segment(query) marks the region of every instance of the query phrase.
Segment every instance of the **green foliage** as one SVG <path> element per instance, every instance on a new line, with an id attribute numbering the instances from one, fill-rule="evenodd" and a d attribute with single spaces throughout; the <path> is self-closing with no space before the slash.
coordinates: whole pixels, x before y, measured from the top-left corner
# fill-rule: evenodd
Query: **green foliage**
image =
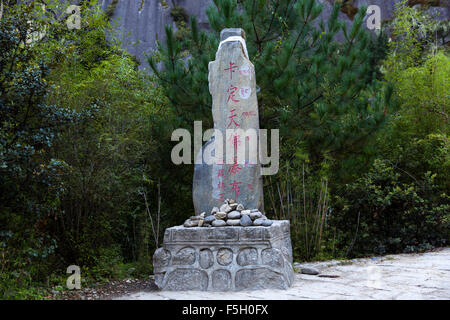
<path id="1" fill-rule="evenodd" d="M 332 186 L 335 198 L 331 223 L 338 231 L 338 237 L 341 237 L 340 250 L 349 255 L 357 255 L 374 253 L 419 251 L 448 244 L 448 211 L 449 170 L 448 107 L 450 103 L 448 94 L 449 90 L 448 74 L 450 73 L 448 51 L 437 42 L 440 25 L 425 12 L 407 6 L 403 1 L 398 6 L 392 24 L 393 39 L 389 44 L 389 51 L 381 69 L 394 88 L 392 95 L 400 107 L 392 113 L 390 123 L 365 148 L 366 155 L 376 159 L 373 165 L 369 162 L 369 173 L 358 169 L 359 178 L 346 184 Z"/>
<path id="2" fill-rule="evenodd" d="M 245 30 L 250 58 L 257 71 L 258 99 L 261 127 L 266 128 L 279 128 L 281 136 L 281 163 L 285 163 L 277 176 L 265 179 L 266 212 L 270 217 L 291 219 L 295 255 L 302 259 L 333 257 L 346 254 L 348 239 L 342 235 L 354 230 L 356 220 L 345 208 L 334 203 L 335 199 L 342 203 L 355 206 L 356 196 L 347 196 L 345 185 L 359 187 L 358 191 L 363 192 L 360 180 L 374 170 L 373 161 L 391 161 L 397 168 L 423 179 L 429 171 L 436 175 L 430 185 L 440 192 L 446 191 L 445 175 L 448 169 L 446 105 L 448 104 L 447 57 L 445 53 L 435 50 L 437 35 L 444 27 L 420 12 L 400 4 L 391 25 L 394 40 L 387 44 L 388 29 L 375 36 L 369 35 L 362 26 L 366 8 L 361 7 L 349 28 L 338 17 L 341 7 L 336 3 L 328 20 L 321 19 L 322 5 L 316 1 L 249 1 L 215 0 L 207 12 L 212 32 L 199 32 L 195 19 L 191 19 L 191 34 L 187 37 L 177 38 L 170 27 L 166 27 L 166 44 L 158 46 L 158 52 L 149 62 L 182 127 L 191 128 L 193 120 L 203 120 L 204 124 L 211 125 L 210 105 L 212 100 L 205 89 L 208 84 L 208 62 L 213 60 L 218 44 L 219 32 L 225 27 L 240 27 Z M 399 187 L 398 202 L 409 201 L 409 181 L 403 180 L 409 175 L 405 174 L 383 185 L 383 192 Z M 352 243 L 353 253 L 370 254 L 370 247 Z M 413 201 L 428 201 L 428 206 L 437 201 L 428 192 Z M 408 248 L 423 249 L 420 238 L 417 244 L 402 238 Z M 381 240 L 384 230 L 375 229 Z M 430 223 L 427 227 L 438 228 L 439 223 Z M 436 246 L 440 242 L 435 239 L 430 241 Z M 399 224 L 406 223 L 406 219 L 400 219 Z M 329 221 L 330 215 L 338 218 Z"/>
<path id="3" fill-rule="evenodd" d="M 32 20 L 33 6 L 18 5 L 5 7 L 4 15 L 0 21 L 0 119 L 1 126 L 0 137 L 0 242 L 2 282 L 15 283 L 19 286 L 30 285 L 33 280 L 43 281 L 50 266 L 58 260 L 55 254 L 58 246 L 54 238 L 48 235 L 47 228 L 58 205 L 63 183 L 60 178 L 60 173 L 65 169 L 65 163 L 57 158 L 48 156 L 60 131 L 70 124 L 78 124 L 90 117 L 88 113 L 81 113 L 61 105 L 49 103 L 46 98 L 53 87 L 47 80 L 50 69 L 49 63 L 40 55 L 41 44 L 31 41 L 30 34 L 41 31 L 44 24 L 39 20 Z M 8 295 L 6 288 L 3 294 Z"/>
<path id="4" fill-rule="evenodd" d="M 106 18 L 107 16 L 109 20 L 110 19 L 113 17 L 118 1 L 119 0 L 112 0 L 111 4 L 109 5 L 108 6 L 105 12 Z"/>
<path id="5" fill-rule="evenodd" d="M 348 255 L 377 254 L 408 252 L 424 250 L 448 244 L 450 225 L 450 197 L 439 189 L 435 182 L 436 174 L 428 172 L 423 176 L 408 182 L 402 182 L 402 172 L 388 162 L 377 160 L 369 173 L 351 184 L 347 184 L 340 191 L 341 196 L 337 196 L 334 205 L 337 214 L 332 214 L 332 223 L 340 228 L 342 240 L 340 244 Z"/>
<path id="6" fill-rule="evenodd" d="M 219 33 L 223 28 L 239 26 L 245 30 L 250 58 L 257 71 L 258 99 L 261 128 L 279 128 L 285 146 L 282 158 L 291 159 L 297 154 L 305 154 L 312 162 L 312 167 L 317 168 L 324 159 L 339 159 L 334 162 L 337 179 L 348 178 L 347 166 L 354 167 L 355 159 L 375 133 L 382 127 L 386 120 L 387 111 L 393 109 L 391 100 L 392 88 L 376 80 L 380 75 L 377 63 L 385 55 L 382 48 L 386 42 L 384 34 L 377 38 L 370 36 L 363 27 L 365 8 L 361 8 L 349 30 L 338 18 L 340 6 L 336 4 L 329 19 L 324 22 L 320 16 L 324 5 L 312 0 L 286 1 L 248 1 L 218 0 L 206 10 L 213 32 L 199 32 L 195 18 L 191 19 L 191 35 L 176 40 L 172 28 L 166 27 L 166 44 L 158 46 L 158 53 L 148 60 L 173 109 L 181 121 L 180 126 L 190 129 L 194 120 L 202 120 L 205 127 L 212 126 L 211 113 L 211 98 L 208 90 L 208 62 L 213 60 L 218 44 Z M 338 41 L 338 34 L 344 35 L 345 41 Z"/>
<path id="7" fill-rule="evenodd" d="M 159 44 L 157 54 L 150 58 L 149 62 L 182 127 L 190 129 L 194 120 L 202 120 L 204 127 L 212 126 L 211 113 L 211 98 L 208 90 L 208 62 L 214 59 L 221 29 L 228 27 L 240 27 L 245 30 L 248 52 L 257 72 L 258 99 L 261 127 L 281 129 L 281 160 L 291 172 L 302 172 L 302 166 L 308 161 L 309 176 L 317 176 L 305 185 L 297 178 L 280 175 L 265 180 L 266 199 L 271 199 L 270 205 L 265 208 L 269 216 L 287 216 L 287 206 L 292 205 L 291 214 L 316 221 L 315 206 L 324 206 L 320 197 L 322 181 L 329 181 L 334 187 L 335 181 L 350 180 L 360 171 L 366 170 L 367 163 L 373 155 L 366 150 L 368 143 L 386 122 L 388 111 L 395 109 L 392 100 L 393 87 L 378 80 L 382 77 L 377 63 L 385 57 L 387 40 L 384 33 L 376 37 L 369 35 L 362 25 L 366 9 L 361 7 L 349 29 L 338 17 L 341 8 L 339 4 L 335 5 L 328 20 L 323 20 L 321 16 L 323 5 L 313 0 L 248 1 L 216 0 L 206 11 L 213 32 L 199 31 L 195 18 L 191 18 L 190 35 L 178 40 L 170 27 L 166 27 L 166 45 Z M 299 241 L 295 243 L 302 258 L 311 259 L 319 254 L 318 239 L 319 230 L 311 229 L 312 238 L 304 241 L 303 232 L 313 225 L 301 222 L 298 226 Z M 304 203 L 302 194 L 306 187 L 311 201 Z M 291 200 L 292 194 L 296 194 L 296 200 Z"/>
<path id="8" fill-rule="evenodd" d="M 7 299 L 47 299 L 50 286 L 64 291 L 67 265 L 81 265 L 83 286 L 128 277 L 146 277 L 152 272 L 151 255 L 161 243 L 164 228 L 181 223 L 192 210 L 192 166 L 175 166 L 170 160 L 171 133 L 176 128 L 192 129 L 194 120 L 203 120 L 203 129 L 211 127 L 211 97 L 208 91 L 208 62 L 215 59 L 221 28 L 242 27 L 246 33 L 249 53 L 256 70 L 261 127 L 281 129 L 281 167 L 278 175 L 264 178 L 266 213 L 269 218 L 290 220 L 295 260 L 325 259 L 389 252 L 411 252 L 448 244 L 450 172 L 448 128 L 449 83 L 450 65 L 448 51 L 442 44 L 449 22 L 439 22 L 422 11 L 399 4 L 392 23 L 392 41 L 387 45 L 387 31 L 373 37 L 363 29 L 364 8 L 360 8 L 349 28 L 339 19 L 340 5 L 336 3 L 328 20 L 321 19 L 323 4 L 312 0 L 245 1 L 215 0 L 207 12 L 212 31 L 200 31 L 195 18 L 189 18 L 181 7 L 175 6 L 171 13 L 177 25 L 177 32 L 166 26 L 166 40 L 149 60 L 154 76 L 139 71 L 135 58 L 119 48 L 109 21 L 117 1 L 113 1 L 105 15 L 94 0 L 81 2 L 82 29 L 68 30 L 57 0 L 47 0 L 45 11 L 37 0 L 24 5 L 7 0 L 0 27 L 0 296 Z"/>
<path id="9" fill-rule="evenodd" d="M 450 105 L 450 98 L 448 95 L 450 88 L 449 76 L 450 72 L 450 54 L 440 51 L 435 54 L 431 54 L 419 65 L 407 68 L 397 73 L 396 82 L 396 93 L 399 99 L 402 103 L 402 109 L 394 118 L 394 127 L 404 135 L 421 137 L 434 132 L 449 133 L 448 121 L 449 121 L 448 109 Z"/>
<path id="10" fill-rule="evenodd" d="M 447 78 L 450 73 L 450 57 L 446 48 L 441 46 L 439 42 L 439 35 L 446 26 L 445 22 L 438 22 L 430 14 L 418 9 L 408 7 L 404 0 L 398 4 L 392 24 L 392 34 L 393 40 L 389 44 L 389 53 L 383 65 L 383 69 L 388 80 L 394 82 L 396 88 L 395 92 L 402 104 L 402 109 L 395 119 L 395 125 L 401 127 L 400 131 L 404 132 L 410 136 L 418 136 L 422 138 L 428 134 L 435 132 L 448 133 L 448 108 L 450 104 L 448 93 L 450 89 L 450 83 Z"/>
<path id="11" fill-rule="evenodd" d="M 450 25 L 448 20 L 439 21 L 427 11 L 415 8 L 409 7 L 406 0 L 403 0 L 396 4 L 396 9 L 394 13 L 394 18 L 390 24 L 392 35 L 392 40 L 389 44 L 390 52 L 384 66 L 388 70 L 387 77 L 388 80 L 396 80 L 402 70 L 421 64 L 431 51 L 434 54 L 438 47 L 443 45 Z"/>
<path id="12" fill-rule="evenodd" d="M 285 220 L 289 220 L 291 225 L 291 239 L 293 243 L 293 253 L 295 261 L 303 261 L 320 260 L 339 256 L 339 252 L 336 251 L 335 229 L 330 227 L 327 218 L 329 214 L 330 198 L 329 182 L 326 176 L 326 172 L 330 169 L 324 163 L 321 169 L 321 174 L 317 175 L 308 163 L 308 161 L 303 161 L 293 164 L 287 161 L 280 167 L 280 179 L 275 183 L 270 183 L 265 189 L 265 206 L 269 205 L 275 211 L 270 218 Z M 269 176 L 269 183 L 273 179 Z M 299 170 L 295 169 L 298 167 L 302 168 Z"/>
<path id="13" fill-rule="evenodd" d="M 154 86 L 151 78 L 139 71 L 132 58 L 117 47 L 113 39 L 108 41 L 105 36 L 113 31 L 99 8 L 86 2 L 82 9 L 83 28 L 79 30 L 68 30 L 63 21 L 49 19 L 41 14 L 41 8 L 20 5 L 7 7 L 5 16 L 0 20 L 1 63 L 0 72 L 0 114 L 2 129 L 0 135 L 1 202 L 0 207 L 0 241 L 1 295 L 6 298 L 44 298 L 36 287 L 49 281 L 54 273 L 64 274 L 68 265 L 75 264 L 82 266 L 88 279 L 100 280 L 124 277 L 122 266 L 129 261 L 139 261 L 137 275 L 144 276 L 152 267 L 143 265 L 155 248 L 148 217 L 141 194 L 144 189 L 153 204 L 159 190 L 154 182 L 165 170 L 160 157 L 162 145 L 154 138 L 166 133 L 164 126 L 171 116 L 164 108 L 166 101 L 159 88 Z M 26 41 L 30 32 L 46 29 L 46 35 L 33 41 Z M 161 217 L 168 213 L 162 204 Z M 172 186 L 163 186 L 171 191 Z M 64 280 L 59 285 L 66 286 Z"/>
<path id="14" fill-rule="evenodd" d="M 203 32 L 199 32 L 196 19 L 191 17 L 192 41 L 185 44 L 179 41 L 175 41 L 174 33 L 170 26 L 166 26 L 165 30 L 166 32 L 167 46 L 165 47 L 158 43 L 157 46 L 159 51 L 157 56 L 149 58 L 149 63 L 156 76 L 160 79 L 160 84 L 164 91 L 165 96 L 168 98 L 175 113 L 179 121 L 178 126 L 189 124 L 191 127 L 194 120 L 210 118 L 210 113 L 211 97 L 208 91 L 206 90 L 208 81 L 208 65 L 209 61 L 213 60 L 215 54 L 214 49 L 218 43 L 216 39 L 215 45 L 211 44 L 211 37 L 207 35 Z M 182 47 L 190 47 L 189 53 L 194 57 L 187 62 L 187 70 L 185 67 L 185 62 L 183 59 Z M 157 64 L 162 63 L 163 72 L 160 71 Z M 210 49 L 205 52 L 205 48 Z"/>
<path id="15" fill-rule="evenodd" d="M 142 74 L 136 71 L 132 60 L 125 56 L 113 55 L 94 68 L 89 70 L 74 66 L 71 55 L 67 57 L 67 65 L 62 64 L 63 69 L 55 70 L 53 82 L 58 83 L 58 89 L 54 91 L 51 100 L 63 101 L 74 109 L 82 109 L 94 101 L 98 102 L 99 110 L 93 121 L 81 126 L 74 126 L 65 131 L 55 148 L 56 153 L 63 156 L 69 167 L 65 176 L 65 193 L 61 196 L 62 202 L 58 219 L 59 228 L 66 228 L 60 239 L 64 243 L 67 259 L 71 258 L 83 265 L 98 265 L 94 257 L 102 254 L 96 250 L 107 250 L 112 243 L 121 243 L 125 252 L 124 256 L 130 259 L 137 259 L 139 246 L 142 239 L 138 226 L 143 223 L 149 228 L 143 203 L 143 199 L 139 194 L 141 188 L 150 188 L 143 176 L 153 176 L 157 157 L 152 158 L 157 152 L 157 142 L 150 135 L 155 118 L 161 117 L 161 121 L 165 118 L 160 107 L 164 102 L 157 89 L 153 89 Z"/>
<path id="16" fill-rule="evenodd" d="M 177 26 L 181 23 L 187 23 L 189 18 L 189 17 L 185 10 L 182 6 L 176 5 L 171 8 L 170 13 L 171 16 L 177 25 Z"/>
<path id="17" fill-rule="evenodd" d="M 396 26 L 407 23 L 402 32 L 396 31 L 397 34 L 410 33 L 407 29 L 431 30 L 431 34 L 426 33 L 420 38 L 420 42 L 415 38 L 405 41 L 410 44 L 410 50 L 419 52 L 407 66 L 401 55 L 397 55 L 398 48 L 404 45 L 403 39 L 397 39 L 391 42 L 389 54 L 383 66 L 387 77 L 392 81 L 395 87 L 394 95 L 401 105 L 398 111 L 392 115 L 391 126 L 378 135 L 376 143 L 384 159 L 388 159 L 404 170 L 415 176 L 422 176 L 429 171 L 438 174 L 436 182 L 443 191 L 449 190 L 448 179 L 448 137 L 449 132 L 448 119 L 448 108 L 450 104 L 448 75 L 450 74 L 450 57 L 447 49 L 439 47 L 435 41 L 437 33 L 434 22 L 429 15 L 412 8 L 400 7 L 392 23 Z M 416 27 L 411 17 L 418 17 L 416 21 L 421 21 L 420 28 Z M 434 42 L 435 46 L 422 46 L 425 40 Z"/>

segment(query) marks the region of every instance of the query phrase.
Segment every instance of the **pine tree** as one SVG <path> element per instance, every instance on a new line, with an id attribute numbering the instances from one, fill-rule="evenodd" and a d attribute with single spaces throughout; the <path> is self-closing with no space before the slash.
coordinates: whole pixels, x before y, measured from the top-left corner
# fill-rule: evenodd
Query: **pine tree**
<path id="1" fill-rule="evenodd" d="M 336 2 L 327 21 L 322 18 L 323 5 L 313 0 L 242 0 L 214 0 L 214 4 L 206 10 L 212 31 L 208 32 L 199 31 L 195 17 L 190 19 L 191 36 L 180 42 L 175 42 L 172 28 L 166 27 L 166 44 L 157 46 L 162 69 L 158 69 L 158 59 L 151 57 L 149 62 L 173 107 L 184 121 L 201 120 L 211 123 L 211 99 L 208 89 L 208 62 L 214 59 L 218 44 L 220 30 L 229 27 L 240 27 L 245 30 L 248 50 L 252 62 L 255 66 L 257 84 L 260 89 L 258 96 L 261 127 L 269 129 L 278 127 L 289 159 L 295 154 L 305 154 L 317 164 L 326 158 L 341 159 L 360 152 L 366 141 L 385 123 L 391 103 L 392 88 L 381 83 L 376 79 L 377 71 L 371 51 L 375 42 L 363 26 L 363 19 L 367 8 L 360 8 L 350 28 L 338 18 L 341 6 Z"/>

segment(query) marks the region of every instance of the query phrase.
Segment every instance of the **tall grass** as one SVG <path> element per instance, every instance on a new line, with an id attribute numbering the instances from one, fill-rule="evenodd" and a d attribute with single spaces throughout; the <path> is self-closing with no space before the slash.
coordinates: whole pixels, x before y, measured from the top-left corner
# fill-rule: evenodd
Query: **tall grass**
<path id="1" fill-rule="evenodd" d="M 327 225 L 327 218 L 331 212 L 329 204 L 329 198 L 328 179 L 315 177 L 308 172 L 307 165 L 303 162 L 300 170 L 294 170 L 288 165 L 283 167 L 278 179 L 276 180 L 269 176 L 269 184 L 267 190 L 269 205 L 266 209 L 272 210 L 273 218 L 279 220 L 289 220 L 291 225 L 291 235 L 294 257 L 297 261 L 307 261 L 330 258 L 335 255 L 334 248 L 336 232 Z"/>

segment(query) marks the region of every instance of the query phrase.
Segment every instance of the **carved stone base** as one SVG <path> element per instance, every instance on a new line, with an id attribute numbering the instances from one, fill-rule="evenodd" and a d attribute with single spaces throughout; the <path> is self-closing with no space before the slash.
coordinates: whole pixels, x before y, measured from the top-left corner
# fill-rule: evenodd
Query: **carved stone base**
<path id="1" fill-rule="evenodd" d="M 229 291 L 270 289 L 286 289 L 292 285 L 294 278 L 292 263 L 292 251 L 289 226 L 289 220 L 276 221 L 269 227 L 256 226 L 246 227 L 200 227 L 186 228 L 182 226 L 176 226 L 165 230 L 163 248 L 157 249 L 153 257 L 153 264 L 156 284 L 163 290 L 181 291 L 190 290 L 213 291 Z"/>

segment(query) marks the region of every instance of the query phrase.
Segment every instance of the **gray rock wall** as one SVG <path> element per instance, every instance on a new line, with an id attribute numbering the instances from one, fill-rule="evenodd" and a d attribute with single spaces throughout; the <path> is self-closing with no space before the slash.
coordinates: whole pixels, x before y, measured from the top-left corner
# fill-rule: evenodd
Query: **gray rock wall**
<path id="1" fill-rule="evenodd" d="M 123 47 L 129 51 L 132 55 L 135 55 L 142 64 L 142 68 L 148 68 L 144 53 L 148 53 L 155 48 L 155 40 L 165 41 L 165 37 L 164 26 L 168 24 L 175 26 L 170 15 L 170 9 L 174 4 L 182 6 L 190 16 L 196 16 L 201 29 L 209 29 L 208 19 L 206 15 L 206 9 L 213 0 L 165 0 L 169 8 L 165 8 L 161 3 L 161 0 L 142 0 L 143 4 L 141 9 L 141 0 L 118 0 L 116 8 L 114 12 L 113 18 L 117 23 L 117 29 L 119 38 L 123 41 Z M 386 20 L 392 17 L 396 4 L 400 0 L 353 0 L 353 6 L 360 8 L 363 5 L 378 5 L 381 9 L 381 19 Z M 450 11 L 449 0 L 441 0 L 441 6 L 431 8 L 432 11 L 439 11 L 441 19 L 449 19 L 450 15 Z M 316 0 L 326 5 L 322 15 L 327 18 L 330 15 L 333 1 L 329 0 Z M 104 11 L 113 0 L 99 0 Z M 340 19 L 346 19 L 350 25 L 350 20 L 346 14 L 341 12 Z"/>
<path id="2" fill-rule="evenodd" d="M 148 69 L 149 67 L 145 57 L 145 53 L 151 54 L 151 52 L 156 46 L 156 39 L 164 43 L 165 37 L 165 25 L 172 25 L 175 29 L 176 27 L 170 14 L 170 9 L 173 5 L 172 0 L 167 0 L 168 8 L 161 4 L 161 0 L 143 0 L 142 5 L 140 0 L 118 0 L 113 16 L 111 21 L 116 24 L 117 36 L 122 42 L 122 47 L 126 49 L 130 54 L 135 55 L 142 64 L 142 68 Z M 180 0 L 173 3 L 183 7 L 189 16 L 196 16 L 198 21 L 199 27 L 207 30 L 209 26 L 206 14 L 206 9 L 212 0 Z M 100 0 L 102 9 L 106 10 L 113 0 Z"/>
<path id="3" fill-rule="evenodd" d="M 136 56 L 141 63 L 143 68 L 149 68 L 145 57 L 145 53 L 150 53 L 155 47 L 156 39 L 164 40 L 164 25 L 173 23 L 170 14 L 170 9 L 167 9 L 162 6 L 160 0 L 146 0 L 141 8 L 141 0 L 119 0 L 117 4 L 111 21 L 116 27 L 116 35 L 122 42 L 122 47 L 126 49 L 129 53 Z M 102 0 L 102 9 L 106 10 L 113 0 Z"/>

